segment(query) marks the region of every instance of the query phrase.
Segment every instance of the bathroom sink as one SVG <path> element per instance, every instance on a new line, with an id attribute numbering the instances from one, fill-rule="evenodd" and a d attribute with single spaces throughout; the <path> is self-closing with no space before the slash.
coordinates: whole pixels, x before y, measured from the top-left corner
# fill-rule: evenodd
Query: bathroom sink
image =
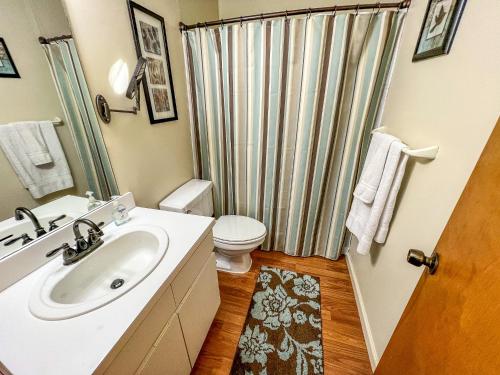
<path id="1" fill-rule="evenodd" d="M 61 256 L 54 260 L 45 274 L 32 292 L 29 303 L 29 309 L 34 316 L 46 320 L 60 320 L 70 318 L 90 312 L 103 306 L 122 296 L 147 277 L 157 266 L 167 250 L 169 241 L 167 233 L 162 228 L 151 226 L 127 226 L 105 234 L 103 238 L 104 244 L 81 261 L 69 266 L 63 266 Z"/>

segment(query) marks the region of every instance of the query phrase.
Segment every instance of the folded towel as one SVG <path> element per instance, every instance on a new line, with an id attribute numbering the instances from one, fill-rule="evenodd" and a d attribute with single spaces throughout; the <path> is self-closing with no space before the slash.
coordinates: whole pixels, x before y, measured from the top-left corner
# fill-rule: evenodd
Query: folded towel
<path id="1" fill-rule="evenodd" d="M 41 122 L 40 129 L 49 152 L 51 156 L 52 162 L 38 166 L 35 165 L 20 146 L 22 143 L 16 125 L 11 124 L 7 125 L 0 125 L 0 146 L 24 187 L 28 189 L 34 198 L 39 198 L 56 191 L 62 190 L 74 186 L 73 181 L 69 167 L 61 145 L 53 125 L 51 122 Z"/>
<path id="2" fill-rule="evenodd" d="M 383 243 L 386 238 L 395 203 L 405 169 L 408 156 L 401 151 L 407 146 L 396 139 L 391 143 L 385 158 L 379 158 L 379 162 L 383 164 L 383 171 L 372 203 L 366 203 L 356 197 L 353 200 L 350 212 L 347 219 L 346 226 L 358 240 L 357 252 L 361 254 L 367 254 L 374 239 L 379 243 Z"/>
<path id="3" fill-rule="evenodd" d="M 372 137 L 360 179 L 354 191 L 353 195 L 360 200 L 368 204 L 373 202 L 376 193 L 381 179 L 389 149 L 392 143 L 399 140 L 395 137 L 387 134 L 379 133 L 374 133 Z"/>
<path id="4" fill-rule="evenodd" d="M 13 129 L 17 134 L 18 136 L 13 138 L 11 142 L 18 142 L 18 147 L 25 152 L 27 156 L 35 166 L 39 166 L 53 162 L 53 160 L 50 154 L 45 140 L 42 134 L 40 122 L 34 122 L 22 122 L 12 123 Z"/>

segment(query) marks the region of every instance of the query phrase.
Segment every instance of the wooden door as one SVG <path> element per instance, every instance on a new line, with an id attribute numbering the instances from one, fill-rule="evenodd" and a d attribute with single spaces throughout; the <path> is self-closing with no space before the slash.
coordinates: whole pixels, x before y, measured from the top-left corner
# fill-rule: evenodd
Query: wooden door
<path id="1" fill-rule="evenodd" d="M 412 296 L 376 370 L 375 375 L 400 374 L 436 375 L 445 374 L 461 375 L 466 374 L 486 375 L 500 373 L 500 120 L 496 126 L 437 245 L 436 250 L 440 256 L 440 263 L 435 275 L 424 273 Z"/>

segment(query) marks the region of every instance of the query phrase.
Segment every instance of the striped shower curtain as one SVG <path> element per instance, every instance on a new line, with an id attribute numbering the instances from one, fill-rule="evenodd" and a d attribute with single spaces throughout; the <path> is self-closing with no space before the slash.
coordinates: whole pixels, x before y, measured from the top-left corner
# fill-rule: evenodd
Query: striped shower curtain
<path id="1" fill-rule="evenodd" d="M 332 259 L 339 258 L 346 235 L 345 221 L 350 204 L 352 191 L 370 132 L 378 123 L 405 11 L 385 11 L 364 14 L 324 14 L 286 19 L 266 20 L 213 28 L 199 28 L 185 32 L 183 37 L 186 65 L 195 169 L 196 178 L 211 180 L 214 185 L 214 204 L 216 216 L 228 214 L 246 215 L 262 221 L 269 231 L 263 248 L 300 256 L 318 255 Z"/>
<path id="2" fill-rule="evenodd" d="M 65 112 L 66 117 L 78 154 L 83 166 L 89 189 L 94 192 L 97 199 L 109 200 L 111 196 L 119 193 L 115 178 L 101 132 L 90 94 L 79 59 L 74 41 L 70 38 L 42 45 L 47 58 L 53 79 L 62 105 Z"/>

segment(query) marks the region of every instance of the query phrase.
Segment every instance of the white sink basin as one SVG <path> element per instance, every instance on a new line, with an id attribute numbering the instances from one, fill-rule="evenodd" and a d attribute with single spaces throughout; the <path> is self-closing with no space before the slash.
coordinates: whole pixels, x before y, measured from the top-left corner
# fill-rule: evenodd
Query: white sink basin
<path id="1" fill-rule="evenodd" d="M 92 253 L 73 265 L 63 266 L 61 255 L 54 260 L 45 274 L 32 292 L 29 303 L 29 309 L 34 316 L 46 320 L 59 320 L 71 318 L 92 311 L 109 303 L 127 292 L 149 275 L 157 266 L 167 250 L 169 241 L 167 233 L 159 227 L 145 226 L 128 226 L 103 235 L 104 244 Z M 118 288 L 113 289 L 112 284 Z"/>

